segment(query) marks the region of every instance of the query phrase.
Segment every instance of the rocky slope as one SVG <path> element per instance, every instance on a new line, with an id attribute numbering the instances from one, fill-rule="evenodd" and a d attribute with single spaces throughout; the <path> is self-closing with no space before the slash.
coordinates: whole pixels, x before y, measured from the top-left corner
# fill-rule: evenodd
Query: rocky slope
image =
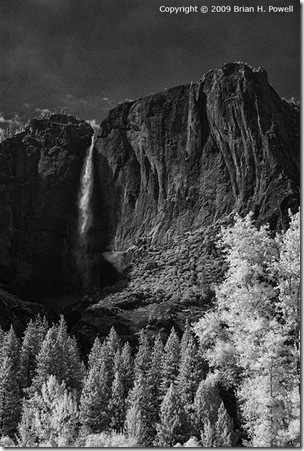
<path id="1" fill-rule="evenodd" d="M 177 87 L 155 95 L 118 105 L 103 122 L 95 143 L 93 200 L 93 223 L 90 233 L 89 259 L 91 263 L 92 292 L 78 303 L 63 309 L 70 326 L 86 349 L 96 334 L 105 336 L 113 324 L 124 337 L 132 339 L 140 327 L 148 326 L 152 333 L 159 329 L 165 333 L 173 325 L 182 329 L 185 317 L 198 318 L 213 302 L 213 285 L 223 277 L 225 264 L 216 243 L 220 224 L 230 221 L 234 213 L 254 212 L 257 223 L 268 222 L 275 229 L 288 226 L 287 209 L 297 210 L 299 203 L 300 166 L 299 149 L 299 110 L 297 106 L 280 98 L 270 85 L 265 71 L 261 68 L 255 70 L 246 65 L 235 63 L 208 72 L 199 82 Z M 53 117 L 45 120 L 34 121 L 26 131 L 2 143 L 0 151 L 0 207 L 4 213 L 0 220 L 0 282 L 9 283 L 24 294 L 42 296 L 47 292 L 51 303 L 68 294 L 81 297 L 81 286 L 75 253 L 77 224 L 77 197 L 85 151 L 89 144 L 92 130 L 87 124 L 65 116 Z"/>

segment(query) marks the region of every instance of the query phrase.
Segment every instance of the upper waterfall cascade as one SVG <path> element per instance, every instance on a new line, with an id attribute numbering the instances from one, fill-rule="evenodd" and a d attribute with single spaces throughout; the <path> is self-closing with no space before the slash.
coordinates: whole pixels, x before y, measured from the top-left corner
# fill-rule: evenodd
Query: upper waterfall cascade
<path id="1" fill-rule="evenodd" d="M 80 192 L 79 199 L 79 237 L 82 244 L 86 244 L 87 240 L 87 234 L 92 222 L 92 218 L 91 201 L 93 185 L 93 160 L 94 140 L 94 136 L 93 134 L 90 147 L 88 148 L 82 173 Z"/>

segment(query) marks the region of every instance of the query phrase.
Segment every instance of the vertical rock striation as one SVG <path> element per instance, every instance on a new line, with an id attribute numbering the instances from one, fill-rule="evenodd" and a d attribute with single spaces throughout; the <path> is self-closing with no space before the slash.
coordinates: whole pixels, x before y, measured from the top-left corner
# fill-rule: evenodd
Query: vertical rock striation
<path id="1" fill-rule="evenodd" d="M 122 104 L 112 110 L 101 125 L 101 130 L 96 141 L 97 154 L 96 161 L 98 181 L 95 209 L 95 240 L 103 249 L 122 250 L 133 244 L 138 238 L 147 237 L 155 243 L 164 243 L 180 233 L 209 225 L 224 216 L 237 211 L 243 214 L 254 210 L 258 223 L 268 221 L 273 228 L 285 227 L 287 208 L 297 209 L 299 204 L 300 159 L 299 154 L 299 110 L 295 105 L 280 98 L 269 83 L 264 68 L 254 69 L 241 63 L 231 63 L 209 72 L 198 82 L 173 88 L 161 93 Z"/>

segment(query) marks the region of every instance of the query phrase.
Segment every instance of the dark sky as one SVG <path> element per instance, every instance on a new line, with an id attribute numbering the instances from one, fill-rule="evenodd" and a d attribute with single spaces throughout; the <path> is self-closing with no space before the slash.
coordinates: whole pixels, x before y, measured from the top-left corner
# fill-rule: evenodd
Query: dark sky
<path id="1" fill-rule="evenodd" d="M 300 96 L 300 21 L 299 2 L 282 0 L 214 0 L 0 0 L 1 29 L 0 110 L 0 125 L 17 114 L 22 118 L 35 116 L 39 110 L 64 108 L 83 119 L 101 121 L 109 109 L 127 98 L 132 99 L 191 81 L 197 81 L 210 69 L 222 66 L 225 62 L 244 61 L 256 67 L 263 65 L 267 71 L 270 82 L 280 95 L 287 98 Z M 179 6 L 212 5 L 263 5 L 267 10 L 269 5 L 294 5 L 294 13 L 218 13 L 166 14 L 159 11 L 161 5 Z"/>

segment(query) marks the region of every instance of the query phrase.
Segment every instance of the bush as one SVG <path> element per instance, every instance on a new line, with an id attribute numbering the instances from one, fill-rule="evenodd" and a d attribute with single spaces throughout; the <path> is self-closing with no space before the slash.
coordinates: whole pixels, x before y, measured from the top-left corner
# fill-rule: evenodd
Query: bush
<path id="1" fill-rule="evenodd" d="M 198 441 L 196 437 L 190 437 L 190 439 L 185 443 L 184 443 L 183 447 L 188 447 L 192 448 L 197 447 L 201 447 L 201 446 Z"/>
<path id="2" fill-rule="evenodd" d="M 103 432 L 99 434 L 91 434 L 86 437 L 84 447 L 135 447 L 138 445 L 134 439 L 125 437 L 123 434 L 117 433 L 112 433 L 108 434 Z"/>
<path id="3" fill-rule="evenodd" d="M 2 436 L 1 438 L 0 436 L 0 447 L 6 448 L 9 447 L 16 447 L 16 445 L 12 439 L 10 437 L 6 436 Z"/>

